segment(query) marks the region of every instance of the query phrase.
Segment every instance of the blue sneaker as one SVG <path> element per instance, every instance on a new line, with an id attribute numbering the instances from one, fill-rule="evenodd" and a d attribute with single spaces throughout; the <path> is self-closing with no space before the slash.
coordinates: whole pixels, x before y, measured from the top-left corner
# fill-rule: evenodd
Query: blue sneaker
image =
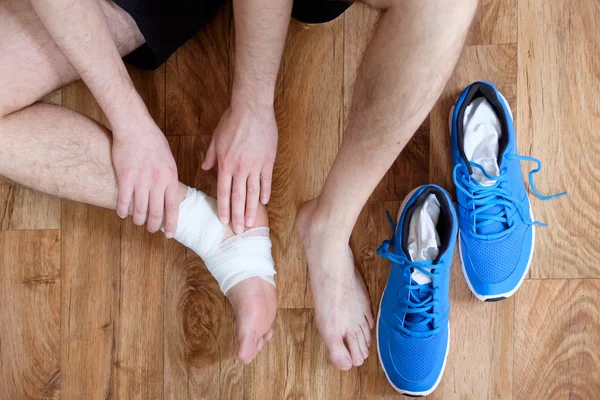
<path id="1" fill-rule="evenodd" d="M 529 174 L 530 187 L 537 196 L 545 200 L 564 195 L 544 196 L 537 191 L 533 182 L 533 174 L 541 170 L 540 160 L 518 154 L 511 110 L 506 100 L 494 86 L 487 82 L 479 81 L 470 85 L 462 92 L 450 114 L 450 124 L 452 155 L 454 165 L 453 178 L 456 187 L 460 233 L 459 238 L 459 249 L 464 274 L 469 287 L 475 296 L 482 301 L 495 301 L 507 298 L 516 292 L 526 275 L 530 266 L 534 249 L 535 225 L 544 225 L 534 220 L 519 161 L 534 161 L 538 167 Z"/>
<path id="2" fill-rule="evenodd" d="M 397 225 L 388 217 L 394 230 L 392 238 L 383 242 L 377 253 L 392 262 L 387 284 L 381 300 L 377 321 L 377 348 L 381 365 L 390 383 L 398 392 L 413 396 L 425 396 L 433 392 L 441 380 L 449 348 L 449 326 L 448 321 L 450 304 L 448 295 L 451 266 L 458 228 L 455 210 L 448 193 L 437 185 L 426 185 L 413 190 L 405 199 L 400 207 Z"/>

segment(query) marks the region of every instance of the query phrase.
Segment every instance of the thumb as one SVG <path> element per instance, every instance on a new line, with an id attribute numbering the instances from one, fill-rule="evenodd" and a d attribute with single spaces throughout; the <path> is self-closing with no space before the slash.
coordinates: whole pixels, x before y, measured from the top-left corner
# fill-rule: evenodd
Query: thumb
<path id="1" fill-rule="evenodd" d="M 205 159 L 200 167 L 204 170 L 208 170 L 212 168 L 216 165 L 217 159 L 217 157 L 214 139 L 213 139 L 210 144 L 207 152 L 206 155 Z"/>

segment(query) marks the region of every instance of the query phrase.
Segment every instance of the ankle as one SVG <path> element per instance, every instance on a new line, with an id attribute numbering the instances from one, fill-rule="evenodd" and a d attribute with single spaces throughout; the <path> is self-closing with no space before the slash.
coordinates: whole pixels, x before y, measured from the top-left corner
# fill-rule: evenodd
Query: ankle
<path id="1" fill-rule="evenodd" d="M 318 196 L 303 205 L 297 216 L 297 222 L 299 233 L 303 240 L 310 240 L 310 237 L 329 238 L 326 240 L 338 243 L 348 244 L 353 228 L 353 223 L 344 218 L 337 212 L 323 205 Z"/>

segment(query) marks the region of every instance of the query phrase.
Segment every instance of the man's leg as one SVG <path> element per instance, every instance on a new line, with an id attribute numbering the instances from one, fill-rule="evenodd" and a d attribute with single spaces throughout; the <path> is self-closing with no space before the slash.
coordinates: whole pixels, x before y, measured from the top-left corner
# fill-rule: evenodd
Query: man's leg
<path id="1" fill-rule="evenodd" d="M 319 197 L 307 203 L 298 213 L 297 226 L 305 247 L 311 278 L 318 327 L 327 344 L 331 360 L 342 369 L 362 364 L 371 341 L 370 330 L 374 324 L 368 294 L 361 278 L 355 271 L 351 252 L 348 245 L 351 232 L 362 208 L 380 180 L 430 111 L 441 93 L 457 61 L 477 5 L 477 0 L 455 0 L 451 1 L 427 0 L 420 1 L 402 0 L 364 0 L 370 5 L 383 11 L 377 27 L 361 63 L 354 91 L 353 104 L 342 146 Z"/>
<path id="2" fill-rule="evenodd" d="M 79 78 L 56 46 L 28 4 L 19 0 L 7 0 L 0 5 L 0 75 L 0 175 L 31 188 L 56 196 L 112 209 L 117 207 L 117 181 L 111 158 L 111 133 L 99 124 L 80 114 L 58 106 L 35 103 L 43 95 Z M 240 345 L 239 357 L 244 361 L 250 362 L 272 333 L 270 329 L 275 315 L 275 293 L 272 285 L 259 278 L 249 278 L 235 285 L 228 293 L 238 321 L 237 328 Z M 143 39 L 134 21 L 123 10 L 104 0 L 102 6 L 115 40 L 122 55 L 128 54 L 142 43 Z M 257 226 L 268 225 L 266 211 L 262 208 L 257 219 Z M 181 199 L 185 197 L 187 187 L 181 183 Z M 233 234 L 230 228 L 225 237 Z"/>

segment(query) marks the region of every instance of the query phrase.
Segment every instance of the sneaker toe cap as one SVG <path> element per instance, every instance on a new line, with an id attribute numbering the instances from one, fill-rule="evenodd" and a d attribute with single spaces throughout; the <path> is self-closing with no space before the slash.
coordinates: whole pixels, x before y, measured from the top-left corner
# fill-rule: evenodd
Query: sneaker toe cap
<path id="1" fill-rule="evenodd" d="M 499 295 L 509 292 L 518 286 L 527 270 L 533 248 L 533 226 L 523 224 L 519 226 L 505 238 L 493 241 L 489 241 L 472 238 L 467 235 L 461 235 L 460 242 L 461 257 L 467 278 L 474 291 L 481 295 Z"/>
<path id="2" fill-rule="evenodd" d="M 448 330 L 447 326 L 434 335 L 426 338 L 416 338 L 406 336 L 389 326 L 384 321 L 380 321 L 378 332 L 378 349 L 382 366 L 391 384 L 399 391 L 417 394 L 426 393 L 433 389 L 439 381 L 440 375 L 442 374 L 448 345 Z"/>

